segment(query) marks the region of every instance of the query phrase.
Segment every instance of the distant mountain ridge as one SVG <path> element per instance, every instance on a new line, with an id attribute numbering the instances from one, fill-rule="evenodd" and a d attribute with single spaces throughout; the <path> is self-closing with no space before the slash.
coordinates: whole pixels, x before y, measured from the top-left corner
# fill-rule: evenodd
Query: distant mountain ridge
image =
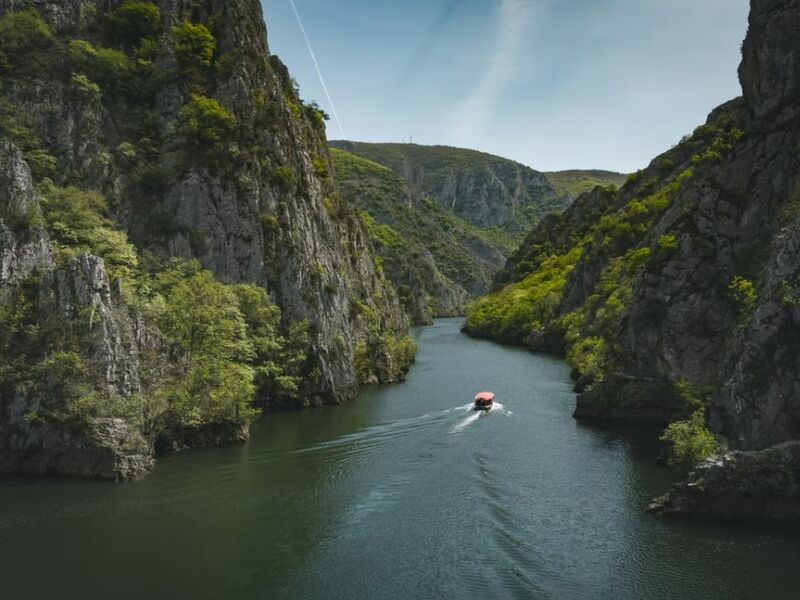
<path id="1" fill-rule="evenodd" d="M 493 278 L 521 241 L 526 225 L 538 223 L 544 215 L 562 210 L 571 202 L 566 196 L 559 198 L 544 175 L 516 162 L 480 152 L 441 146 L 426 147 L 409 144 L 371 144 L 339 141 L 330 143 L 336 182 L 345 199 L 362 211 L 362 218 L 391 278 L 400 292 L 405 308 L 415 323 L 429 323 L 433 318 L 464 314 L 468 298 L 487 292 Z"/>
<path id="2" fill-rule="evenodd" d="M 473 150 L 442 146 L 425 146 L 414 144 L 384 143 L 367 143 L 347 141 L 332 141 L 328 144 L 389 168 L 404 179 L 406 197 L 412 202 L 427 196 L 458 216 L 482 228 L 497 228 L 516 245 L 521 242 L 526 232 L 545 215 L 565 208 L 564 203 L 544 174 L 512 160 Z"/>

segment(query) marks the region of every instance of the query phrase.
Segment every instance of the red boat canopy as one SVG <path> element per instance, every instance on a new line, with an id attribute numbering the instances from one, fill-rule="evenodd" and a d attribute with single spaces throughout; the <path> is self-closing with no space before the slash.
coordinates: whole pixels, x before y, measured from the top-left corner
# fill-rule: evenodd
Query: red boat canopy
<path id="1" fill-rule="evenodd" d="M 478 393 L 475 397 L 475 401 L 494 401 L 495 395 L 493 392 L 486 391 Z"/>

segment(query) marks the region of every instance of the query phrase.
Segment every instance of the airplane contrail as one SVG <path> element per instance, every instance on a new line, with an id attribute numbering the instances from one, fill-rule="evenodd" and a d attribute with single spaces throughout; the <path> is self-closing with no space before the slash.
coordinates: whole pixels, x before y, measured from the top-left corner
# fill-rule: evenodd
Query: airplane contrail
<path id="1" fill-rule="evenodd" d="M 310 40 L 294 0 L 289 0 L 306 43 L 310 55 L 317 72 L 319 79 L 332 111 L 335 120 L 342 136 L 342 138 L 346 138 L 345 133 L 334 104 L 315 54 Z"/>

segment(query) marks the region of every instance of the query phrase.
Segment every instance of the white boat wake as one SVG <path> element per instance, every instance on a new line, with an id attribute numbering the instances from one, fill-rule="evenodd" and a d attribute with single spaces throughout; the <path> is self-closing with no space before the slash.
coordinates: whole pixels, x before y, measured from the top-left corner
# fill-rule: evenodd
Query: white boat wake
<path id="1" fill-rule="evenodd" d="M 458 422 L 453 428 L 453 433 L 460 433 L 470 425 L 479 419 L 483 416 L 493 413 L 499 413 L 508 416 L 513 415 L 513 412 L 506 409 L 505 405 L 504 405 L 495 401 L 489 410 L 480 411 L 474 410 L 473 413 Z M 473 410 L 474 404 L 470 404 L 450 410 L 458 410 L 462 411 L 467 410 Z"/>

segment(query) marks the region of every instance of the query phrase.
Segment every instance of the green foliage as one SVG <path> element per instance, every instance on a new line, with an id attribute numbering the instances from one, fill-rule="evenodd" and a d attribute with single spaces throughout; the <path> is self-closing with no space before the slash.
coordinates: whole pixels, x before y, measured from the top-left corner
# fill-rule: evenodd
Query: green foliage
<path id="1" fill-rule="evenodd" d="M 781 209 L 780 214 L 780 221 L 783 226 L 787 225 L 791 223 L 800 216 L 800 183 L 794 187 L 787 201 Z"/>
<path id="2" fill-rule="evenodd" d="M 354 352 L 354 366 L 358 380 L 362 383 L 368 383 L 376 380 L 380 383 L 392 381 L 400 372 L 404 372 L 413 361 L 417 351 L 417 345 L 411 337 L 406 335 L 399 335 L 386 334 L 371 337 L 366 341 L 357 342 Z"/>
<path id="3" fill-rule="evenodd" d="M 786 280 L 783 280 L 780 285 L 780 298 L 781 304 L 787 307 L 796 307 L 800 306 L 800 294 L 793 284 Z"/>
<path id="4" fill-rule="evenodd" d="M 39 179 L 54 174 L 57 169 L 58 163 L 57 159 L 44 149 L 38 148 L 28 150 L 24 153 L 25 159 L 29 166 L 33 175 L 34 179 Z"/>
<path id="5" fill-rule="evenodd" d="M 86 73 L 91 81 L 97 82 L 103 90 L 119 93 L 131 87 L 131 68 L 128 58 L 124 52 L 115 49 L 96 46 L 85 40 L 71 40 L 68 45 L 69 53 L 78 72 Z"/>
<path id="6" fill-rule="evenodd" d="M 236 125 L 236 117 L 215 99 L 196 94 L 192 94 L 189 101 L 180 111 L 183 132 L 189 143 L 201 150 L 210 151 L 218 151 L 223 150 Z"/>
<path id="7" fill-rule="evenodd" d="M 640 170 L 630 174 L 626 179 L 626 184 L 634 184 L 640 181 L 644 175 L 643 171 Z"/>
<path id="8" fill-rule="evenodd" d="M 612 259 L 603 271 L 596 287 L 587 300 L 577 309 L 561 317 L 557 322 L 557 326 L 565 332 L 568 358 L 580 387 L 586 387 L 603 380 L 616 351 L 618 328 L 624 311 L 630 300 L 634 279 L 639 271 L 649 260 L 651 253 L 648 247 L 630 249 L 623 256 Z"/>
<path id="9" fill-rule="evenodd" d="M 710 404 L 713 392 L 713 388 L 695 383 L 686 379 L 682 379 L 675 382 L 675 387 L 678 394 L 685 403 L 686 407 L 693 412 L 701 409 L 705 410 Z"/>
<path id="10" fill-rule="evenodd" d="M 312 101 L 304 106 L 306 112 L 313 125 L 324 132 L 325 128 L 325 122 L 330 120 L 330 115 L 321 108 L 319 106 L 317 102 Z"/>
<path id="11" fill-rule="evenodd" d="M 295 169 L 290 165 L 282 165 L 277 167 L 274 172 L 274 182 L 278 187 L 287 192 L 292 191 L 296 185 L 296 178 L 297 180 Z"/>
<path id="12" fill-rule="evenodd" d="M 527 341 L 533 329 L 538 340 L 545 334 L 563 335 L 568 359 L 581 388 L 602 380 L 610 370 L 620 368 L 631 358 L 623 339 L 623 324 L 637 279 L 645 272 L 653 272 L 663 264 L 652 252 L 668 252 L 678 248 L 679 236 L 670 234 L 655 238 L 652 231 L 668 210 L 689 210 L 690 195 L 680 193 L 696 173 L 707 169 L 712 162 L 723 160 L 743 133 L 737 126 L 742 114 L 734 106 L 730 111 L 718 113 L 713 121 L 701 127 L 653 167 L 630 175 L 624 188 L 616 193 L 598 194 L 598 207 L 586 206 L 580 212 L 572 211 L 561 217 L 548 217 L 513 259 L 502 280 L 509 283 L 503 289 L 478 300 L 469 307 L 467 331 L 517 343 Z M 586 268 L 578 285 L 591 282 L 586 299 L 578 306 L 561 306 L 561 293 L 578 257 Z M 751 281 L 739 277 L 731 284 L 731 294 L 744 313 L 751 314 L 758 299 Z M 705 392 L 677 385 L 691 410 L 707 403 Z M 577 252 L 576 261 L 567 261 L 553 274 L 553 257 L 565 257 Z M 551 294 L 556 308 L 548 302 L 540 303 Z M 683 205 L 675 206 L 679 198 Z"/>
<path id="13" fill-rule="evenodd" d="M 100 86 L 90 80 L 86 75 L 78 73 L 72 73 L 71 81 L 75 89 L 82 94 L 88 97 L 96 98 L 100 97 L 101 93 Z"/>
<path id="14" fill-rule="evenodd" d="M 170 343 L 171 359 L 176 366 L 163 389 L 155 393 L 166 413 L 164 427 L 171 429 L 186 425 L 194 426 L 223 421 L 248 421 L 255 415 L 254 404 L 273 405 L 297 398 L 307 356 L 310 332 L 307 321 L 295 321 L 283 327 L 280 311 L 263 288 L 252 285 L 223 285 L 195 261 L 172 260 L 166 268 L 158 264 L 150 286 L 153 295 L 146 309 Z M 237 383 L 218 372 L 230 367 L 242 379 Z M 201 403 L 192 401 L 192 395 L 199 393 L 206 399 Z"/>
<path id="15" fill-rule="evenodd" d="M 470 330 L 477 333 L 485 333 L 506 341 L 523 342 L 531 330 L 540 328 L 554 317 L 569 275 L 573 270 L 583 251 L 582 246 L 578 245 L 565 255 L 553 255 L 543 260 L 539 269 L 518 283 L 509 285 L 500 291 L 478 299 L 468 307 L 467 325 Z"/>
<path id="16" fill-rule="evenodd" d="M 233 289 L 216 281 L 209 272 L 200 271 L 180 281 L 169 289 L 160 308 L 155 315 L 159 327 L 169 345 L 171 364 L 174 371 L 171 381 L 155 392 L 165 408 L 164 421 L 167 427 L 196 427 L 211 423 L 248 421 L 257 413 L 252 407 L 255 394 L 254 369 L 249 365 L 255 356 L 255 349 L 248 335 L 247 323 L 239 307 L 238 299 Z"/>
<path id="17" fill-rule="evenodd" d="M 387 225 L 378 224 L 367 212 L 361 211 L 359 216 L 366 229 L 368 234 L 371 239 L 382 247 L 396 249 L 396 248 L 405 249 L 408 247 L 406 243 L 397 231 Z"/>
<path id="18" fill-rule="evenodd" d="M 39 187 L 46 225 L 56 252 L 56 261 L 62 264 L 77 254 L 84 253 L 92 254 L 103 258 L 110 276 L 120 278 L 128 285 L 133 284 L 138 267 L 138 257 L 135 247 L 127 241 L 127 236 L 106 216 L 107 208 L 105 199 L 98 193 L 84 191 L 74 187 L 62 188 L 56 186 L 49 180 L 45 180 Z"/>
<path id="19" fill-rule="evenodd" d="M 368 234 L 382 258 L 385 269 L 400 290 L 410 279 L 430 293 L 444 286 L 461 286 L 466 289 L 487 288 L 493 274 L 492 266 L 486 264 L 486 254 L 505 255 L 510 253 L 515 243 L 513 237 L 507 232 L 495 229 L 483 229 L 464 220 L 430 198 L 423 197 L 414 202 L 409 201 L 405 182 L 402 177 L 386 167 L 333 147 L 331 153 L 335 179 L 346 201 L 332 206 L 336 215 L 353 205 L 357 207 Z M 406 287 L 401 297 L 407 307 L 411 305 L 410 289 Z"/>
<path id="20" fill-rule="evenodd" d="M 262 403 L 268 404 L 276 400 L 295 397 L 298 391 L 301 380 L 300 369 L 306 359 L 306 354 L 309 338 L 309 327 L 306 321 L 293 322 L 286 337 L 280 333 L 281 315 L 279 308 L 273 303 L 265 289 L 257 286 L 249 285 L 238 285 L 232 289 L 237 297 L 240 310 L 247 325 L 248 336 L 252 344 L 255 356 L 252 363 L 255 369 L 255 381 Z"/>
<path id="21" fill-rule="evenodd" d="M 0 17 L 0 72 L 23 63 L 33 56 L 38 57 L 39 52 L 50 46 L 53 40 L 53 33 L 48 25 L 35 9 L 27 9 L 18 12 L 8 11 Z"/>
<path id="22" fill-rule="evenodd" d="M 657 243 L 659 251 L 669 251 L 674 250 L 678 248 L 678 238 L 674 235 L 669 234 L 667 235 L 663 235 L 659 238 Z"/>
<path id="23" fill-rule="evenodd" d="M 109 28 L 113 36 L 126 46 L 133 48 L 140 44 L 144 39 L 157 37 L 161 31 L 161 12 L 158 6 L 150 2 L 135 0 L 126 0 L 113 11 L 109 19 Z"/>
<path id="24" fill-rule="evenodd" d="M 515 188 L 519 177 L 523 179 L 540 180 L 539 175 L 512 161 L 477 151 L 441 146 L 421 146 L 413 144 L 371 144 L 352 142 L 334 142 L 334 146 L 363 161 L 358 168 L 364 167 L 364 163 L 381 166 L 398 177 L 408 199 L 416 203 L 427 197 L 452 216 L 458 216 L 480 231 L 483 227 L 470 222 L 472 211 L 459 212 L 460 205 L 469 203 L 471 199 L 463 198 L 454 208 L 452 198 L 442 194 L 442 190 L 452 189 L 452 182 L 468 180 L 476 191 L 482 189 L 497 204 L 507 203 L 506 190 Z M 536 185 L 522 185 L 513 203 L 507 205 L 509 212 L 508 223 L 487 235 L 492 246 L 498 245 L 500 236 L 504 238 L 504 254 L 509 254 L 522 242 L 526 232 L 546 214 L 563 210 L 568 203 L 568 199 L 547 193 Z M 470 195 L 462 190 L 461 195 Z"/>
<path id="25" fill-rule="evenodd" d="M 316 155 L 312 159 L 312 166 L 316 175 L 319 177 L 325 178 L 329 176 L 328 165 L 324 158 L 320 156 Z"/>
<path id="26" fill-rule="evenodd" d="M 57 166 L 57 159 L 41 146 L 41 142 L 28 122 L 24 112 L 8 100 L 0 97 L 0 136 L 13 142 L 23 153 L 32 173 L 34 179 L 38 180 L 44 177 L 53 175 Z"/>
<path id="27" fill-rule="evenodd" d="M 569 347 L 567 354 L 567 361 L 583 384 L 589 384 L 602 381 L 606 373 L 607 368 L 606 345 L 606 339 L 599 337 L 587 337 L 579 339 Z"/>
<path id="28" fill-rule="evenodd" d="M 136 148 L 132 143 L 128 142 L 122 142 L 117 146 L 116 150 L 118 154 L 128 161 L 135 161 L 137 157 L 137 153 Z"/>
<path id="29" fill-rule="evenodd" d="M 749 319 L 756 307 L 758 300 L 758 294 L 754 283 L 750 280 L 740 276 L 736 276 L 729 285 L 729 291 L 732 299 L 738 309 L 741 318 L 743 322 Z"/>
<path id="30" fill-rule="evenodd" d="M 660 439 L 670 445 L 669 464 L 687 471 L 694 467 L 699 462 L 719 452 L 721 448 L 716 438 L 706 427 L 705 409 L 699 409 L 692 414 L 688 420 L 673 423 L 667 427 Z"/>
<path id="31" fill-rule="evenodd" d="M 544 173 L 558 196 L 572 199 L 592 190 L 597 187 L 618 188 L 622 186 L 627 179 L 626 175 L 614 172 L 597 170 L 570 170 L 564 171 Z"/>
<path id="32" fill-rule="evenodd" d="M 33 380 L 40 395 L 49 394 L 59 399 L 61 405 L 56 413 L 49 416 L 57 416 L 64 420 L 74 416 L 83 422 L 96 415 L 96 409 L 99 402 L 98 395 L 87 382 L 87 367 L 82 357 L 74 351 L 61 351 L 50 354 L 33 368 Z"/>
<path id="33" fill-rule="evenodd" d="M 206 68 L 211 65 L 216 47 L 216 41 L 213 35 L 205 25 L 193 23 L 189 21 L 183 21 L 171 29 L 170 36 L 171 46 L 179 63 L 185 68 L 194 69 Z"/>

